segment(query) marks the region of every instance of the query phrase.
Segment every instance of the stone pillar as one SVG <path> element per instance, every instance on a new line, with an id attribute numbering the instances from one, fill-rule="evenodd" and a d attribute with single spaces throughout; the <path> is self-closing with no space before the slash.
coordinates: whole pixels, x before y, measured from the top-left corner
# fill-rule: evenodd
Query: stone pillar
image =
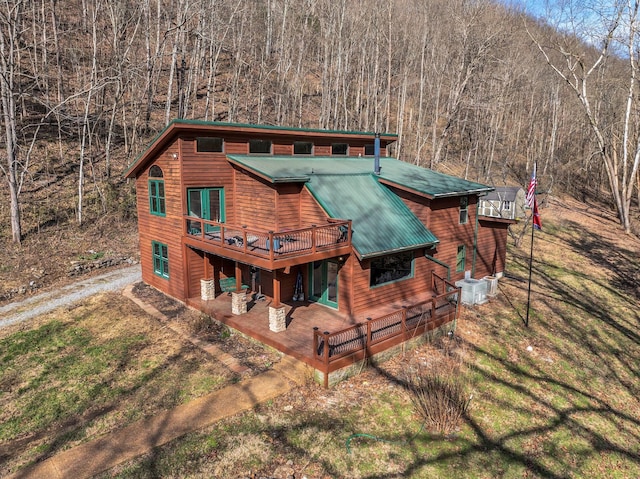
<path id="1" fill-rule="evenodd" d="M 269 327 L 271 331 L 276 332 L 281 332 L 286 330 L 286 312 L 284 306 L 278 308 L 270 306 L 269 309 Z"/>
<path id="2" fill-rule="evenodd" d="M 232 314 L 237 315 L 243 314 L 247 312 L 247 308 L 246 293 L 243 291 L 239 292 L 232 292 Z"/>
<path id="3" fill-rule="evenodd" d="M 201 279 L 201 299 L 204 301 L 212 300 L 215 299 L 215 279 Z"/>

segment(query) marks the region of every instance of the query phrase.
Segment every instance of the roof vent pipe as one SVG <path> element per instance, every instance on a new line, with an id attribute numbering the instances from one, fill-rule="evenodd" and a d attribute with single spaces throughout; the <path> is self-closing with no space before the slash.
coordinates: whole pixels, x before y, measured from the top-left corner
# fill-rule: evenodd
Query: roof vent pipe
<path id="1" fill-rule="evenodd" d="M 376 175 L 380 175 L 381 168 L 380 163 L 380 133 L 376 133 L 375 135 L 374 146 L 374 171 Z"/>

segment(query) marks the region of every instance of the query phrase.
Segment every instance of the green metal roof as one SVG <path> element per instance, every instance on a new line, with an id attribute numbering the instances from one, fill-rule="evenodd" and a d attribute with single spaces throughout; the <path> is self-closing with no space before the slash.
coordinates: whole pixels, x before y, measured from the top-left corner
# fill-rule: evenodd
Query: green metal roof
<path id="1" fill-rule="evenodd" d="M 412 212 L 400 198 L 387 188 L 380 184 L 373 173 L 351 175 L 315 174 L 307 184 L 307 188 L 332 218 L 352 219 L 352 245 L 362 259 L 436 244 L 438 240 Z"/>
<path id="2" fill-rule="evenodd" d="M 344 130 L 331 130 L 270 125 L 261 125 L 198 120 L 176 119 L 171 122 L 160 132 L 156 136 L 145 150 L 132 162 L 124 173 L 124 177 L 133 177 L 140 168 L 166 145 L 173 137 L 181 132 L 196 132 L 200 131 L 213 133 L 217 130 L 240 131 L 240 130 L 258 132 L 262 131 L 266 133 L 271 132 L 285 135 L 290 134 L 295 136 L 338 137 L 364 138 L 375 137 L 375 132 L 368 132 Z M 390 143 L 397 140 L 398 135 L 391 133 L 381 133 L 381 139 L 385 142 Z"/>
<path id="3" fill-rule="evenodd" d="M 272 183 L 291 182 L 305 182 L 307 187 L 329 215 L 334 218 L 351 219 L 353 223 L 353 245 L 361 258 L 372 257 L 434 244 L 439 241 L 412 212 L 401 199 L 385 186 L 386 182 L 432 197 L 438 197 L 484 193 L 493 188 L 416 166 L 392 158 L 380 157 L 381 175 L 374 175 L 374 157 L 343 157 L 227 155 L 230 161 L 254 172 Z"/>
<path id="4" fill-rule="evenodd" d="M 164 128 L 166 129 L 175 124 L 178 125 L 216 126 L 232 128 L 251 128 L 267 130 L 308 132 L 311 133 L 350 135 L 366 135 L 374 137 L 376 132 L 367 132 L 347 130 L 335 130 L 316 128 L 295 127 L 274 125 L 237 123 L 214 121 L 197 120 L 181 119 L 174 119 Z M 398 134 L 388 133 L 384 133 L 384 137 L 392 137 L 397 138 Z"/>
<path id="5" fill-rule="evenodd" d="M 351 157 L 283 156 L 227 155 L 231 161 L 257 172 L 274 183 L 288 181 L 306 182 L 314 175 L 332 174 L 351 175 L 373 173 L 374 157 Z M 440 197 L 487 193 L 495 188 L 414 165 L 389 157 L 380 157 L 381 172 L 378 178 L 383 182 L 388 182 L 434 198 Z"/>

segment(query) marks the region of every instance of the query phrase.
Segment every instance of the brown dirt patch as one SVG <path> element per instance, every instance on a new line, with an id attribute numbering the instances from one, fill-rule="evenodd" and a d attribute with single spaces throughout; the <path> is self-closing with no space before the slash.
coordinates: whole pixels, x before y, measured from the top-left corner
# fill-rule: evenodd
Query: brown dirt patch
<path id="1" fill-rule="evenodd" d="M 131 292 L 137 297 L 147 303 L 152 305 L 171 321 L 176 323 L 177 329 L 183 330 L 197 339 L 214 345 L 220 350 L 236 359 L 238 363 L 249 369 L 243 375 L 255 375 L 270 369 L 272 365 L 280 360 L 280 354 L 258 342 L 242 335 L 229 328 L 225 325 L 200 312 L 187 307 L 182 303 L 143 283 L 137 283 Z"/>

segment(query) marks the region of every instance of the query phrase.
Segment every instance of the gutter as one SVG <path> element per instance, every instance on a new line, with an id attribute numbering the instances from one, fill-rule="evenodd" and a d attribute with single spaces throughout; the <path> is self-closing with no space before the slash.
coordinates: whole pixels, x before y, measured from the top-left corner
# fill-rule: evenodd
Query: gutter
<path id="1" fill-rule="evenodd" d="M 477 253 L 477 243 L 478 239 L 479 221 L 479 214 L 480 198 L 478 197 L 476 204 L 475 228 L 474 234 L 473 251 L 472 267 L 471 276 L 473 279 L 475 276 L 476 263 Z"/>

